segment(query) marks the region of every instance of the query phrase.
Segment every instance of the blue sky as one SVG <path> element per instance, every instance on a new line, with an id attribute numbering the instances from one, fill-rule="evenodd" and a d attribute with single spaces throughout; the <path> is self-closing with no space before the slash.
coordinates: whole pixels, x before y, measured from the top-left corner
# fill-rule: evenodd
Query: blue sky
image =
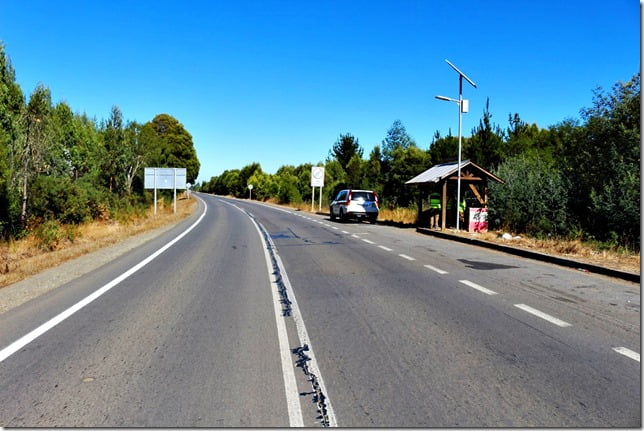
<path id="1" fill-rule="evenodd" d="M 340 134 L 350 133 L 357 137 L 366 157 L 374 146 L 380 144 L 392 123 L 399 118 L 421 148 L 428 148 L 435 132 L 458 134 L 458 105 L 434 99 L 435 94 L 458 98 L 458 75 L 443 61 L 448 58 L 477 84 L 477 90 L 464 83 L 464 98 L 470 100 L 470 112 L 463 117 L 463 135 L 468 137 L 480 121 L 488 96 L 493 121 L 506 129 L 509 113 L 518 113 L 524 121 L 546 128 L 568 118 L 580 118 L 579 109 L 591 106 L 596 86 L 609 90 L 617 81 L 627 81 L 640 70 L 640 4 L 637 0 L 589 1 L 568 0 L 510 1 L 393 0 L 389 1 L 328 0 L 310 1 L 263 0 L 17 1 L 0 1 L 0 38 L 16 70 L 17 81 L 28 96 L 39 82 L 50 88 L 54 102 L 66 101 L 74 111 L 100 119 L 108 118 L 112 105 L 118 105 L 126 119 L 145 123 L 161 112 L 176 117 L 191 134 L 201 163 L 199 181 L 257 161 L 266 172 L 274 173 L 281 165 L 323 162 Z"/>

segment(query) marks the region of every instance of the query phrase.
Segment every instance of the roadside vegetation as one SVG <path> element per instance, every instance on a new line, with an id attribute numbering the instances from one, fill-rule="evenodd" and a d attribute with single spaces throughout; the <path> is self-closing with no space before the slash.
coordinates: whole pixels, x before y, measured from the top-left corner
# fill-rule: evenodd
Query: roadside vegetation
<path id="1" fill-rule="evenodd" d="M 3 241 L 0 245 L 0 288 L 16 282 L 47 269 L 96 250 L 122 241 L 132 236 L 176 222 L 194 213 L 197 201 L 193 198 L 187 199 L 185 194 L 177 197 L 177 213 L 173 211 L 172 198 L 161 198 L 157 204 L 157 213 L 155 217 L 153 207 L 141 208 L 127 215 L 114 219 L 106 219 L 89 221 L 79 225 L 66 225 L 51 221 L 41 224 L 18 240 Z"/>
<path id="2" fill-rule="evenodd" d="M 11 62 L 0 42 L 0 275 L 5 280 L 17 270 L 17 256 L 24 256 L 33 272 L 42 254 L 58 254 L 86 242 L 95 242 L 92 230 L 109 232 L 117 226 L 135 226 L 148 218 L 153 194 L 143 188 L 143 167 L 186 167 L 188 182 L 194 184 L 200 167 L 190 134 L 177 119 L 163 112 L 144 124 L 126 120 L 117 105 L 112 107 L 107 119 L 98 120 L 76 112 L 65 102 L 52 103 L 50 90 L 41 84 L 26 96 L 17 83 Z M 640 235 L 640 73 L 625 82 L 618 82 L 608 91 L 597 88 L 590 108 L 581 108 L 579 119 L 568 118 L 545 129 L 524 121 L 517 113 L 509 113 L 507 128 L 494 123 L 487 103 L 478 125 L 463 142 L 463 156 L 504 179 L 506 184 L 490 184 L 489 217 L 491 231 L 504 231 L 537 241 L 582 244 L 598 253 L 636 256 L 639 263 Z M 406 181 L 434 165 L 457 159 L 458 139 L 450 133 L 442 137 L 437 131 L 427 146 L 417 143 L 398 119 L 387 130 L 382 141 L 367 154 L 352 133 L 341 133 L 329 150 L 327 159 L 315 164 L 325 166 L 325 183 L 322 206 L 325 211 L 333 197 L 343 188 L 375 189 L 382 201 L 380 219 L 411 226 L 416 222 L 417 188 L 405 186 Z M 281 166 L 275 174 L 265 173 L 258 162 L 227 171 L 195 186 L 198 191 L 248 198 L 248 184 L 253 184 L 253 199 L 311 209 L 311 163 Z"/>
<path id="3" fill-rule="evenodd" d="M 599 88 L 595 89 L 591 107 L 580 109 L 580 119 L 568 118 L 545 129 L 525 121 L 516 113 L 509 113 L 506 129 L 494 123 L 487 103 L 479 123 L 463 141 L 463 156 L 505 180 L 505 184 L 491 183 L 488 203 L 490 230 L 508 232 L 541 241 L 582 243 L 599 252 L 613 251 L 618 254 L 640 254 L 640 73 L 626 82 L 617 82 L 609 92 Z M 325 167 L 325 183 L 322 206 L 326 212 L 333 197 L 343 188 L 359 188 L 375 190 L 382 198 L 380 219 L 412 224 L 416 222 L 417 188 L 406 186 L 404 182 L 437 164 L 458 159 L 458 138 L 452 135 L 442 136 L 438 131 L 425 149 L 408 134 L 401 120 L 396 120 L 386 132 L 384 138 L 366 157 L 357 137 L 349 133 L 341 134 L 330 150 L 326 160 L 315 165 Z M 310 177 L 312 164 L 284 165 L 274 174 L 265 173 L 258 162 L 237 169 L 228 170 L 197 186 L 204 192 L 248 198 L 247 184 L 253 184 L 253 199 L 301 206 L 310 209 L 311 201 Z"/>
<path id="4" fill-rule="evenodd" d="M 200 165 L 190 135 L 179 121 L 167 114 L 159 114 L 145 124 L 125 120 L 118 106 L 113 106 L 107 119 L 100 120 L 76 113 L 66 102 L 52 103 L 50 90 L 42 84 L 38 85 L 29 96 L 25 95 L 15 79 L 15 71 L 0 41 L 0 270 L 1 284 L 49 265 L 60 263 L 69 252 L 76 255 L 130 234 L 164 221 L 168 217 L 160 216 L 147 223 L 153 199 L 151 191 L 144 190 L 144 167 L 186 167 L 187 181 L 193 183 L 198 175 Z"/>

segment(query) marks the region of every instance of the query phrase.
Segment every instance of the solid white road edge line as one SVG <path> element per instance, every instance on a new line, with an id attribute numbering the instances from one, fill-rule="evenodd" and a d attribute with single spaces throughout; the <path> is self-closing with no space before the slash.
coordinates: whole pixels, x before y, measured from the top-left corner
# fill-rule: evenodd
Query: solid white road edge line
<path id="1" fill-rule="evenodd" d="M 623 347 L 617 347 L 613 348 L 613 350 L 618 353 L 628 357 L 638 362 L 640 362 L 640 354 L 627 348 Z"/>
<path id="2" fill-rule="evenodd" d="M 459 280 L 459 282 L 477 290 L 486 294 L 491 295 L 495 295 L 498 293 L 494 291 L 481 286 L 477 284 L 467 280 Z"/>
<path id="3" fill-rule="evenodd" d="M 129 277 L 145 266 L 185 236 L 191 231 L 202 221 L 206 214 L 207 210 L 207 206 L 201 198 L 197 197 L 204 205 L 204 210 L 200 217 L 188 228 L 164 246 L 148 257 L 80 301 L 65 310 L 1 350 L 0 351 L 0 363 L 25 346 L 86 306 Z"/>
<path id="4" fill-rule="evenodd" d="M 320 371 L 313 347 L 301 313 L 294 292 L 283 264 L 276 247 L 272 243 L 270 236 L 267 236 L 271 246 L 275 253 L 275 261 L 279 268 L 283 283 L 287 293 L 289 301 L 291 301 L 291 309 L 297 330 L 297 335 L 300 341 L 300 346 L 308 345 L 309 349 L 306 355 L 311 359 L 308 365 L 313 373 L 317 376 L 320 388 L 326 396 L 326 404 L 327 414 L 329 418 L 329 426 L 334 427 L 338 426 L 330 397 Z M 253 220 L 263 241 L 265 240 L 261 233 L 260 227 L 255 220 Z M 279 297 L 275 302 L 275 309 L 277 313 L 280 306 Z M 292 394 L 299 395 L 297 388 Z M 296 398 L 299 404 L 299 396 Z M 267 250 L 265 243 L 264 250 Z M 276 293 L 276 288 L 272 290 Z M 283 321 L 284 319 L 277 319 Z"/>
<path id="5" fill-rule="evenodd" d="M 293 367 L 291 354 L 285 322 L 281 315 L 282 314 L 277 276 L 272 270 L 272 264 L 268 246 L 256 219 L 250 217 L 251 220 L 258 233 L 262 242 L 267 269 L 269 276 L 275 316 L 282 369 L 289 420 L 289 427 L 304 427 L 303 416 Z M 286 279 L 286 272 L 282 274 L 282 280 Z M 240 211 L 244 212 L 241 208 L 237 207 Z"/>
<path id="6" fill-rule="evenodd" d="M 516 307 L 536 316 L 541 318 L 549 322 L 561 327 L 567 327 L 572 326 L 571 324 L 554 317 L 524 304 L 515 304 L 515 308 Z"/>

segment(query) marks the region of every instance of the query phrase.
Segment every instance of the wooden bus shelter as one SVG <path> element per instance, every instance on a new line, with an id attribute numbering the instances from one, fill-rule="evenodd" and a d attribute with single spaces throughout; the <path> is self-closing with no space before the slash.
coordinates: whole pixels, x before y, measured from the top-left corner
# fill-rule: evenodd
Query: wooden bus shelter
<path id="1" fill-rule="evenodd" d="M 418 201 L 418 219 L 420 224 L 423 211 L 423 197 L 432 192 L 439 192 L 441 196 L 440 222 L 442 231 L 446 229 L 448 199 L 452 197 L 455 203 L 454 208 L 457 209 L 459 204 L 455 200 L 458 181 L 458 161 L 436 165 L 406 182 L 406 184 L 419 186 L 420 191 Z M 503 184 L 504 181 L 469 160 L 463 160 L 461 164 L 461 196 L 464 196 L 463 190 L 471 190 L 477 201 L 480 208 L 487 208 L 488 194 L 488 181 L 495 181 Z"/>

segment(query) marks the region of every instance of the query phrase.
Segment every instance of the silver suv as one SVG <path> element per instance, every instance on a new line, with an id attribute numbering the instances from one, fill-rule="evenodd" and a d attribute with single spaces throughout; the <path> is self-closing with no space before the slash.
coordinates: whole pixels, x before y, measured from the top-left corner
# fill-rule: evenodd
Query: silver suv
<path id="1" fill-rule="evenodd" d="M 379 212 L 379 199 L 377 193 L 369 190 L 360 190 L 346 189 L 340 191 L 333 201 L 330 206 L 330 217 L 333 222 L 338 217 L 341 221 L 345 221 L 350 218 L 361 219 L 367 219 L 372 223 L 376 223 Z"/>

